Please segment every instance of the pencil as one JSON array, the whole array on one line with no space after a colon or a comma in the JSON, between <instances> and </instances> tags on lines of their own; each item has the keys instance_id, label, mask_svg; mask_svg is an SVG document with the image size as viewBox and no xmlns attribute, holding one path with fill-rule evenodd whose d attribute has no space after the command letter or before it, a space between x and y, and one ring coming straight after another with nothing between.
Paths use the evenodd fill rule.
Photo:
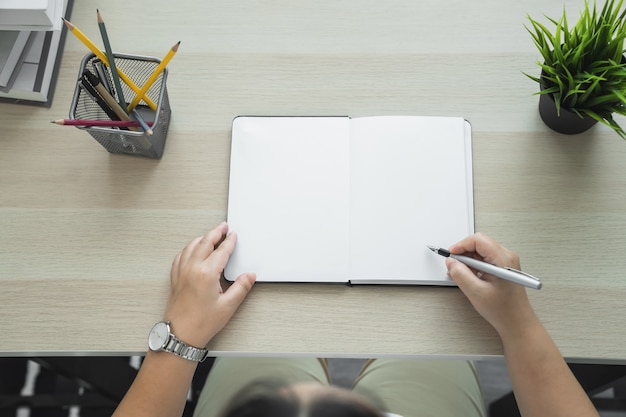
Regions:
<instances>
[{"instance_id":1,"label":"pencil","mask_svg":"<svg viewBox=\"0 0 626 417\"><path fill-rule=\"evenodd\" d=\"M127 114L122 107L118 104L110 93L106 89L100 81L97 76L96 76L88 70L84 70L83 74L87 79L89 83L93 86L102 98L113 110L120 120L125 121L131 121Z\"/></svg>"},{"instance_id":2,"label":"pencil","mask_svg":"<svg viewBox=\"0 0 626 417\"><path fill-rule=\"evenodd\" d=\"M125 121L131 121L131 120L122 107L118 104L110 93L106 89L97 77L88 70L84 70L84 75L104 100L113 110L120 120ZM144 119L135 115L135 118L141 128L147 136L151 136L153 133L152 129L145 123ZM140 130L135 127L131 127L130 130ZM143 144L147 145L147 142Z\"/></svg>"},{"instance_id":3,"label":"pencil","mask_svg":"<svg viewBox=\"0 0 626 417\"><path fill-rule=\"evenodd\" d=\"M132 121L129 117L106 89L97 77L88 70L85 69L83 73L87 80L97 91L105 102L109 105L120 120L125 121ZM141 142L145 149L149 149L153 144L144 136L139 136L138 139ZM148 135L152 135L152 131L147 125L147 130L144 130L144 134ZM142 130L135 127L129 127L128 129L135 131ZM140 123L139 124L142 128L145 126Z\"/></svg>"},{"instance_id":4,"label":"pencil","mask_svg":"<svg viewBox=\"0 0 626 417\"><path fill-rule=\"evenodd\" d=\"M107 115L107 116L113 120L119 120L117 115L111 108L102 98L92 85L88 82L87 78L83 75L80 80L81 84L83 88L93 99L96 103Z\"/></svg>"},{"instance_id":5,"label":"pencil","mask_svg":"<svg viewBox=\"0 0 626 417\"><path fill-rule=\"evenodd\" d=\"M126 104L123 93L115 62L115 60L110 43L107 32L105 24L98 9L97 10L97 18L98 24L108 60L111 71L112 76L119 105L124 109L126 108Z\"/></svg>"},{"instance_id":6,"label":"pencil","mask_svg":"<svg viewBox=\"0 0 626 417\"><path fill-rule=\"evenodd\" d=\"M180 44L180 41L173 46L171 48L163 59L160 63L155 69L132 101L128 108L129 112L136 107L140 100L143 99L147 102L148 97L145 94L155 81L176 53Z\"/></svg>"},{"instance_id":7,"label":"pencil","mask_svg":"<svg viewBox=\"0 0 626 417\"><path fill-rule=\"evenodd\" d=\"M67 20L62 18L69 31L75 36L103 62L110 67L110 64L106 56L102 51L98 49L96 45L80 31L81 30ZM139 93L140 89L124 72L117 68L117 73L122 80L136 93ZM156 111L157 107L155 103L146 96L143 100L149 105L152 110Z\"/></svg>"},{"instance_id":8,"label":"pencil","mask_svg":"<svg viewBox=\"0 0 626 417\"><path fill-rule=\"evenodd\" d=\"M145 120L139 112L135 109L133 109L130 114L139 124L147 136L151 136L153 133L152 129L149 126Z\"/></svg>"},{"instance_id":9,"label":"pencil","mask_svg":"<svg viewBox=\"0 0 626 417\"><path fill-rule=\"evenodd\" d=\"M100 127L138 127L139 123L135 121L128 121L106 120L99 120L77 119L59 119L50 122L59 125L71 126ZM145 122L149 125L152 125L152 122Z\"/></svg>"}]
</instances>

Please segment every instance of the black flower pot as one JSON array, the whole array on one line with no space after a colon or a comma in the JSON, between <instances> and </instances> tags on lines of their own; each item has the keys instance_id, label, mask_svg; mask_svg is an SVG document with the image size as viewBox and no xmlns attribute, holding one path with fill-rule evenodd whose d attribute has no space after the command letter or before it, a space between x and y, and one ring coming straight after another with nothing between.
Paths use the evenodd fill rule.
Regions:
<instances>
[{"instance_id":1,"label":"black flower pot","mask_svg":"<svg viewBox=\"0 0 626 417\"><path fill-rule=\"evenodd\" d=\"M575 113L561 106L560 112L557 116L557 108L552 94L541 94L539 101L539 114L546 125L554 131L565 134L576 134L581 133L587 130L598 122L589 116L580 117Z\"/></svg>"}]
</instances>

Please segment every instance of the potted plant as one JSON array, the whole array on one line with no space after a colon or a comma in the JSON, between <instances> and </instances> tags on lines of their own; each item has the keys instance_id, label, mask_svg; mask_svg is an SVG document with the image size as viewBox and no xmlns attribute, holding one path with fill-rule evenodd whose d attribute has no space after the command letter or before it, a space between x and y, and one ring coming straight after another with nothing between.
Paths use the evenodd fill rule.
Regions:
<instances>
[{"instance_id":1,"label":"potted plant","mask_svg":"<svg viewBox=\"0 0 626 417\"><path fill-rule=\"evenodd\" d=\"M525 74L540 85L540 95L539 112L544 122L551 128L561 133L575 134L585 131L597 122L606 124L622 137L626 139L626 133L614 119L613 114L626 115L626 60L624 56L624 40L626 36L626 11L620 12L623 0L608 0L598 14L595 2L592 9L587 1L578 21L572 28L568 26L565 10L559 21L546 17L554 26L553 33L544 25L528 16L532 26L532 30L526 27L541 55L544 62L538 61L541 71L540 77Z\"/></svg>"}]
</instances>

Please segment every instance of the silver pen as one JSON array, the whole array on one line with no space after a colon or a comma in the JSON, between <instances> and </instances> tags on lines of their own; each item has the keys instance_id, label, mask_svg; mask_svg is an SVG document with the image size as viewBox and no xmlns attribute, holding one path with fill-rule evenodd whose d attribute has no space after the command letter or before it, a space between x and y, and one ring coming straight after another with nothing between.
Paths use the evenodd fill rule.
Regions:
<instances>
[{"instance_id":1,"label":"silver pen","mask_svg":"<svg viewBox=\"0 0 626 417\"><path fill-rule=\"evenodd\" d=\"M428 245L429 249L439 255L452 258L470 267L490 275L524 286L535 289L541 289L542 285L539 279L527 273L508 267L501 267L482 261L469 257L461 255L452 254L448 250Z\"/></svg>"}]
</instances>

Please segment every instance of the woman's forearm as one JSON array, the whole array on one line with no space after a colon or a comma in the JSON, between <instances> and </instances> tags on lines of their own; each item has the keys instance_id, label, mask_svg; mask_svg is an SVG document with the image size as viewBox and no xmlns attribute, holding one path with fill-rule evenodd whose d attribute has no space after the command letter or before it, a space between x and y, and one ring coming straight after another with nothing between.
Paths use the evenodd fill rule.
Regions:
<instances>
[{"instance_id":1,"label":"woman's forearm","mask_svg":"<svg viewBox=\"0 0 626 417\"><path fill-rule=\"evenodd\" d=\"M506 362L516 399L522 416L527 417L552 416L550 417L599 416L588 397L570 370L555 344L540 321L534 315L529 321L515 330L501 334L504 348Z\"/></svg>"},{"instance_id":2,"label":"woman's forearm","mask_svg":"<svg viewBox=\"0 0 626 417\"><path fill-rule=\"evenodd\" d=\"M126 395L113 414L114 417L143 417L169 417L182 415L193 376L198 364L166 352L148 352L134 381Z\"/></svg>"}]
</instances>

